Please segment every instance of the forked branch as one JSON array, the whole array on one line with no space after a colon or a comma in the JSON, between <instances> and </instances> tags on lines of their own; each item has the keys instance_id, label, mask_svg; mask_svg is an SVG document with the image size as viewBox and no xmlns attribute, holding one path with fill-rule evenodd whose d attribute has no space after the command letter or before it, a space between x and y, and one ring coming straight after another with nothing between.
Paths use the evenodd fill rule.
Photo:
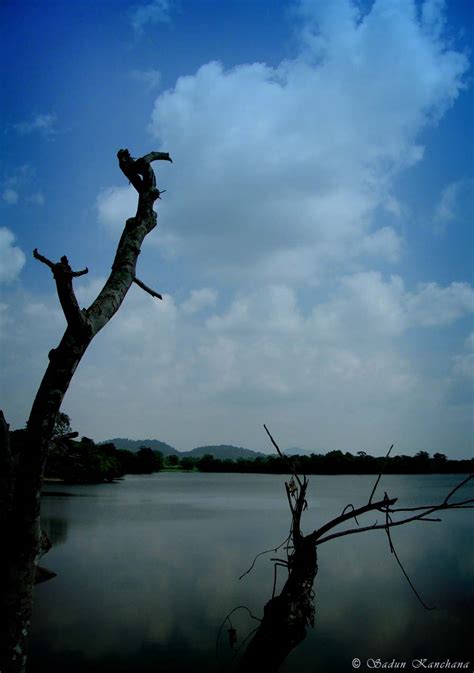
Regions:
<instances>
[{"instance_id":1,"label":"forked branch","mask_svg":"<svg viewBox=\"0 0 474 673\"><path fill-rule=\"evenodd\" d=\"M88 273L88 268L78 271L73 271L66 256L61 257L60 262L54 263L39 253L36 247L33 252L33 257L50 268L55 279L58 296L60 303L69 326L79 328L85 327L86 323L84 314L80 309L73 289L72 278L84 275Z\"/></svg>"},{"instance_id":2,"label":"forked branch","mask_svg":"<svg viewBox=\"0 0 474 673\"><path fill-rule=\"evenodd\" d=\"M172 162L169 153L153 151L138 159L134 159L127 149L122 149L117 153L120 168L130 182L140 194L151 188L156 188L155 176L150 163L157 160L164 160ZM159 198L160 191L156 189L156 198Z\"/></svg>"}]
</instances>

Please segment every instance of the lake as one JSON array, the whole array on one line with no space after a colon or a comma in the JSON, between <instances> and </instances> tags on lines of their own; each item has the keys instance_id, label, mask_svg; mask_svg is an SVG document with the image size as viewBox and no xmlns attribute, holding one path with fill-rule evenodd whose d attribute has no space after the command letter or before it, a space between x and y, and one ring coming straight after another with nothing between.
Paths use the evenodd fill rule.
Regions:
<instances>
[{"instance_id":1,"label":"lake","mask_svg":"<svg viewBox=\"0 0 474 673\"><path fill-rule=\"evenodd\" d=\"M222 631L216 659L216 636L227 613L241 604L260 617L273 589L273 553L259 558L253 571L238 581L258 552L275 547L288 536L290 520L282 475L181 473L128 476L117 484L67 486L62 484L46 485L42 503L42 521L55 546L40 562L59 576L36 587L29 672L68 673L216 672L227 669L233 655L228 642L227 625ZM374 531L332 540L318 548L318 572L315 584L316 620L305 641L291 653L280 671L295 673L345 673L353 670L352 659L362 660L361 671L367 670L367 659L406 661L410 671L412 659L472 661L472 619L474 600L474 509L441 513L442 523L413 523L391 531L399 556L423 600L438 609L427 612L419 603L390 552L385 531ZM341 512L350 501L355 507L366 504L375 476L310 476L308 507L301 524L307 534ZM399 497L399 507L439 502L463 475L390 475L383 477L377 494ZM239 644L257 624L243 609L231 614ZM470 484L457 494L459 500L474 496L474 487ZM280 587L286 572L279 568ZM372 514L364 523L373 523L377 518Z\"/></svg>"}]
</instances>

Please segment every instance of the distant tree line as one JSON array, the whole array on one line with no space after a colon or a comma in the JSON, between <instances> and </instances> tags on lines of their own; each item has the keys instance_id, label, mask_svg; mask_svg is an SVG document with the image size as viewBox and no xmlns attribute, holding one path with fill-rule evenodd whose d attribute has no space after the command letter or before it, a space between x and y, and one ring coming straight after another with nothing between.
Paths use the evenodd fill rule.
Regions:
<instances>
[{"instance_id":1,"label":"distant tree line","mask_svg":"<svg viewBox=\"0 0 474 673\"><path fill-rule=\"evenodd\" d=\"M98 483L115 481L127 474L150 474L164 470L173 470L230 473L260 473L287 474L289 470L288 463L277 455L259 456L255 458L221 459L209 454L200 457L180 456L173 454L164 457L162 452L143 445L136 451L117 449L112 442L97 444L91 438L83 437L78 441L72 438L70 419L66 414L60 413L53 436L45 472L46 478L63 480L69 483ZM360 451L355 454L335 450L325 454L316 454L288 457L294 469L303 474L379 474L385 462L386 457L375 457ZM474 460L451 460L440 452L431 456L425 451L420 451L414 456L399 455L388 458L384 469L384 473L403 474L450 473L466 473L474 471ZM10 433L13 453L20 451L25 431L17 430Z\"/></svg>"},{"instance_id":2,"label":"distant tree line","mask_svg":"<svg viewBox=\"0 0 474 673\"><path fill-rule=\"evenodd\" d=\"M155 451L147 447L140 447L139 451L118 450L113 443L98 444L88 437L82 437L78 442L70 436L78 434L71 432L70 418L65 413L59 413L52 439L45 470L45 478L63 480L68 483L98 483L115 481L127 474L148 474L159 471L163 468L164 464L163 454L159 451ZM13 454L20 452L25 436L25 430L15 430L10 433L11 450Z\"/></svg>"},{"instance_id":3,"label":"distant tree line","mask_svg":"<svg viewBox=\"0 0 474 673\"><path fill-rule=\"evenodd\" d=\"M296 471L303 474L379 474L385 462L386 457L375 457L360 451L356 455L338 450L334 450L326 454L316 454L288 457ZM441 453L436 453L431 457L426 451L420 451L414 456L396 456L387 459L387 463L384 470L385 473L402 474L452 473L468 473L474 471L474 460L451 460ZM186 462L186 466L182 469L190 469L194 467L203 472L270 473L281 474L289 474L288 463L278 456L270 455L253 459L221 460L208 454L196 460L190 458L182 459L181 463Z\"/></svg>"}]
</instances>

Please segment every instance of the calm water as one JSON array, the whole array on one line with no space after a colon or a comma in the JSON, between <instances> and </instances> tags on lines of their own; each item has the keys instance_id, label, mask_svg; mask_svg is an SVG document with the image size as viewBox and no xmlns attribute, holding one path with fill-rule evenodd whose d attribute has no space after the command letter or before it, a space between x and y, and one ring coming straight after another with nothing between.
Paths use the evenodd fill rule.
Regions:
<instances>
[{"instance_id":1,"label":"calm water","mask_svg":"<svg viewBox=\"0 0 474 673\"><path fill-rule=\"evenodd\" d=\"M148 476L129 476L118 484L91 486L47 486L45 491L64 494L43 497L43 524L55 545L42 562L59 576L37 587L29 673L128 672L195 673L227 670L231 655L224 631L216 661L216 634L228 611L243 604L259 617L271 594L273 581L272 554L260 558L251 574L238 581L257 552L277 546L288 535L289 519L282 477L271 475L190 474L164 473ZM393 530L393 539L399 555L423 599L439 609L428 612L419 605L389 551L385 533L378 530L329 542L319 547L319 570L316 580L316 624L300 647L291 653L282 669L288 673L342 673L352 671L352 659L412 660L416 658L468 660L472 652L472 617L474 601L474 510L459 511L442 514L443 523L415 523ZM302 530L309 532L340 512L349 501L357 507L366 502L375 478L369 476L311 476L308 507ZM386 476L380 486L408 506L439 501L459 479L449 476ZM242 609L231 617L240 642L256 625ZM474 497L473 488L463 490L459 498Z\"/></svg>"}]
</instances>

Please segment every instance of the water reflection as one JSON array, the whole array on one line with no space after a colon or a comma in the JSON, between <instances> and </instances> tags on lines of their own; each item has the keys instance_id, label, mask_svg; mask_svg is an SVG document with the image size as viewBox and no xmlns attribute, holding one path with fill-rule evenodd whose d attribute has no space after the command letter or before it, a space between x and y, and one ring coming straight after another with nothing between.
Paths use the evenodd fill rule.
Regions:
<instances>
[{"instance_id":1,"label":"water reflection","mask_svg":"<svg viewBox=\"0 0 474 673\"><path fill-rule=\"evenodd\" d=\"M43 502L43 522L60 535L44 561L59 574L54 581L37 586L29 673L137 672L194 673L222 670L215 656L215 638L223 617L234 606L245 603L257 617L271 597L273 581L272 565L262 558L248 577L237 580L257 552L281 542L288 533L287 502L281 497L284 477L269 475L165 474L132 477L113 485L67 487L80 497L50 497ZM470 648L470 620L474 595L474 561L472 515L461 511L445 514L443 524L424 524L396 531L396 545L426 601L439 605L439 610L428 613L419 607L389 554L383 534L371 533L330 542L319 551L315 627L289 656L280 671L290 673L350 671L352 658L435 656L466 656ZM374 479L358 477L311 477L307 526L315 527L339 513L347 502L362 503ZM386 477L387 487L411 505L440 497L458 480L447 475L436 477ZM232 617L240 645L245 635L254 628L254 622L242 611ZM232 650L222 645L222 661L231 660Z\"/></svg>"},{"instance_id":2,"label":"water reflection","mask_svg":"<svg viewBox=\"0 0 474 673\"><path fill-rule=\"evenodd\" d=\"M68 534L68 521L66 517L50 516L43 516L41 518L41 525L42 529L48 536L53 546L57 546L66 542Z\"/></svg>"}]
</instances>

